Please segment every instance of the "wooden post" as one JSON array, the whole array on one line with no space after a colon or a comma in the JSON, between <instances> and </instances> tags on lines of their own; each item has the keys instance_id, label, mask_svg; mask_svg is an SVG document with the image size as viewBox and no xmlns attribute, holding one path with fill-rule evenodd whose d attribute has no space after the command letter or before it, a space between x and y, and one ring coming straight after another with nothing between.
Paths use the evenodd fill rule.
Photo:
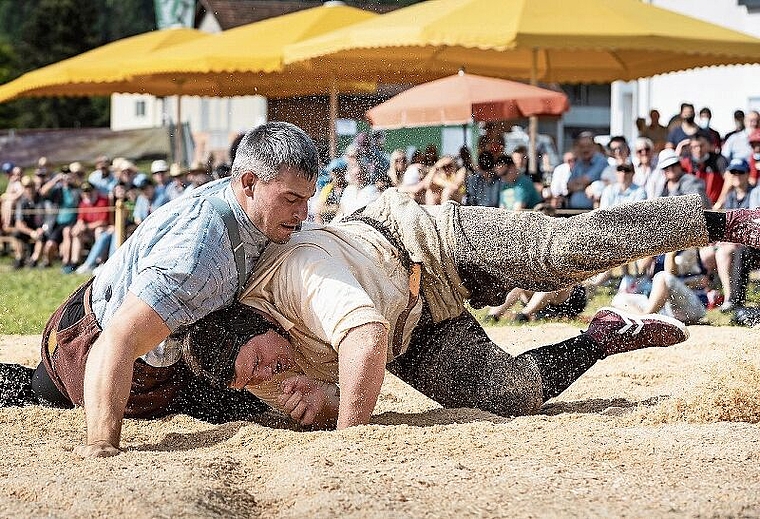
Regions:
<instances>
[{"instance_id":1,"label":"wooden post","mask_svg":"<svg viewBox=\"0 0 760 519\"><path fill-rule=\"evenodd\" d=\"M115 229L113 238L117 247L121 245L125 240L126 228L126 208L123 200L116 200L115 207L115 212L114 225Z\"/></svg>"}]
</instances>

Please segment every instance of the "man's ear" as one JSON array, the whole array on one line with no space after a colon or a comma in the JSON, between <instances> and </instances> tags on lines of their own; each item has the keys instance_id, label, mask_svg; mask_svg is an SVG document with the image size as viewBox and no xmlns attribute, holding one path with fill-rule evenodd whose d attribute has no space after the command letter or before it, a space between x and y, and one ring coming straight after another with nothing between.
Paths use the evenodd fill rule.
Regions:
<instances>
[{"instance_id":1,"label":"man's ear","mask_svg":"<svg viewBox=\"0 0 760 519\"><path fill-rule=\"evenodd\" d=\"M246 196L252 197L255 186L259 180L257 176L252 171L248 171L242 174L241 179L243 190Z\"/></svg>"}]
</instances>

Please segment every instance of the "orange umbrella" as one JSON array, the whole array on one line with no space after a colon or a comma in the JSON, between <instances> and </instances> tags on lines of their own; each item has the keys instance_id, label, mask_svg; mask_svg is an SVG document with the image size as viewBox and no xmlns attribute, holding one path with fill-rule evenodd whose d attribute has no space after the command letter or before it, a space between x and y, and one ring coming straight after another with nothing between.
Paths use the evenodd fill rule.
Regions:
<instances>
[{"instance_id":1,"label":"orange umbrella","mask_svg":"<svg viewBox=\"0 0 760 519\"><path fill-rule=\"evenodd\" d=\"M426 83L409 89L366 112L374 127L391 129L405 127L464 124L474 121L496 121L543 115L560 115L570 109L566 94L517 82L463 73Z\"/></svg>"}]
</instances>

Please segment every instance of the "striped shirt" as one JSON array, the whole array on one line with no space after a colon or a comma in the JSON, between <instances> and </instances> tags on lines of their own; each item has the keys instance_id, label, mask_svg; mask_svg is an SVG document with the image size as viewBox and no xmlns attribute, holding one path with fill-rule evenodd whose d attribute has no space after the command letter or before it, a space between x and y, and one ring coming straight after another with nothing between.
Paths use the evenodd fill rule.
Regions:
<instances>
[{"instance_id":1,"label":"striped shirt","mask_svg":"<svg viewBox=\"0 0 760 519\"><path fill-rule=\"evenodd\" d=\"M137 296L159 314L171 331L197 321L211 312L231 303L236 296L238 275L229 238L222 218L210 203L203 201L207 196L220 196L229 204L238 223L246 257L246 278L250 277L256 262L269 241L253 224L236 199L229 179L222 179L205 185L193 191L191 195L177 199L159 208L146 219L106 263L94 281L92 292L93 310L102 328L107 327L116 310L120 307L128 291Z\"/></svg>"}]
</instances>

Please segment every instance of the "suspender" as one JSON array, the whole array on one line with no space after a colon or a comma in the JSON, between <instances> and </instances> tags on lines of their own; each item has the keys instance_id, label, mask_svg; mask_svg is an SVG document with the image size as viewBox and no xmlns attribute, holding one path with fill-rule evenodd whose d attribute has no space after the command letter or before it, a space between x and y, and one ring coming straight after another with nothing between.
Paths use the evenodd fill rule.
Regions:
<instances>
[{"instance_id":1,"label":"suspender","mask_svg":"<svg viewBox=\"0 0 760 519\"><path fill-rule=\"evenodd\" d=\"M226 228L231 243L235 263L238 274L238 283L236 293L236 300L246 282L246 274L245 251L240 237L238 224L235 218L231 208L225 200L215 196L209 196L204 199L210 202L217 212L222 218Z\"/></svg>"}]
</instances>

